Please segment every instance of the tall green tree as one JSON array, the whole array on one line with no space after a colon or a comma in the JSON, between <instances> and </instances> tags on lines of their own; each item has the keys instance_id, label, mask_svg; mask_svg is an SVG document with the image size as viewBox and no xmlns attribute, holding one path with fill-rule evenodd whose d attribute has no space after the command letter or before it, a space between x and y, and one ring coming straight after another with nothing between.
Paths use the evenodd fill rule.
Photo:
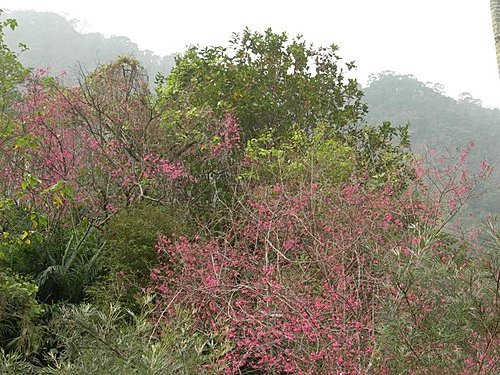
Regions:
<instances>
[{"instance_id":1,"label":"tall green tree","mask_svg":"<svg viewBox=\"0 0 500 375\"><path fill-rule=\"evenodd\" d=\"M303 41L300 36L291 39L284 33L276 33L269 29L263 33L255 32L246 29L240 34L235 34L230 41L229 48L218 46L202 49L191 47L182 57L177 59L176 65L164 86L159 89L161 98L170 104L179 102L181 97L188 98L189 104L196 107L208 106L218 114L222 114L229 110L235 113L242 128L243 141L254 138L271 128L282 135L288 133L292 126L312 129L321 123L326 123L333 130L348 133L365 114L366 108L362 101L362 92L355 79L349 78L349 72L355 67L354 63L344 63L338 53L338 47L334 45L317 48Z\"/></svg>"},{"instance_id":2,"label":"tall green tree","mask_svg":"<svg viewBox=\"0 0 500 375\"><path fill-rule=\"evenodd\" d=\"M495 42L497 59L499 74L500 75L500 0L490 0L490 4L492 20L494 37Z\"/></svg>"},{"instance_id":3,"label":"tall green tree","mask_svg":"<svg viewBox=\"0 0 500 375\"><path fill-rule=\"evenodd\" d=\"M163 116L165 125L179 124L174 134L183 133L183 138L188 140L188 146L193 146L193 130L186 131L186 119L181 118L183 113L190 117L201 109L207 109L219 117L228 112L234 114L241 128L241 142L245 147L265 140L267 151L283 148L297 131L310 140L314 138L320 142L337 142L359 151L356 162L361 170L369 169L371 174L387 177L387 169L399 169L401 165L400 151L408 146L405 127L395 129L387 123L382 126L363 126L361 122L367 111L360 85L350 75L355 66L354 62L346 62L340 57L337 46L333 44L328 47L316 47L304 41L300 35L292 39L285 33L277 33L269 29L262 33L245 29L241 34L233 34L228 47L214 46L203 49L192 47L181 57L177 59L175 68L158 88L159 100L164 109ZM397 137L402 142L395 146Z\"/></svg>"}]
</instances>

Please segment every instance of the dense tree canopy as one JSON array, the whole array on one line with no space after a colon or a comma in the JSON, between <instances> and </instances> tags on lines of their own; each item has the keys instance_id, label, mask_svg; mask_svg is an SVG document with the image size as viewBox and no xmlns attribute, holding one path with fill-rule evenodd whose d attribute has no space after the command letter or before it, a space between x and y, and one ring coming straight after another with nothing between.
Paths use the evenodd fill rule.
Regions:
<instances>
[{"instance_id":1,"label":"dense tree canopy","mask_svg":"<svg viewBox=\"0 0 500 375\"><path fill-rule=\"evenodd\" d=\"M262 34L246 30L240 35L236 34L230 42L229 48L219 47L212 47L200 50L194 46L176 61L176 67L168 79L168 85L159 93L167 98L186 94L191 103L198 106L207 105L218 113L233 109L243 128L244 141L270 128L281 134L285 134L295 125L301 128L308 127L312 129L323 122L330 127L345 133L351 130L363 116L366 110L361 100L362 94L355 80L345 77L354 66L353 62L344 64L338 54L338 47L333 45L328 48L314 48L298 37L288 42L287 34L277 34L269 30Z\"/></svg>"}]
</instances>

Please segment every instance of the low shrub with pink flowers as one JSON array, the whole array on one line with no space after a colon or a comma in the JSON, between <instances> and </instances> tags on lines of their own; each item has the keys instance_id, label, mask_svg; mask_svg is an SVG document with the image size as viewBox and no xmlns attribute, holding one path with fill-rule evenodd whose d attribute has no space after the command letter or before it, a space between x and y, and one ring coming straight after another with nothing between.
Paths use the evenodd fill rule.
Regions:
<instances>
[{"instance_id":1,"label":"low shrub with pink flowers","mask_svg":"<svg viewBox=\"0 0 500 375\"><path fill-rule=\"evenodd\" d=\"M459 319L478 319L464 309L465 298L471 298L463 282L481 269L470 269L480 258L470 259L459 240L451 239L443 230L446 221L455 214L456 200L472 191L488 172L488 167L476 176L465 175L458 164L443 167L445 175L430 167L404 190L395 190L390 182L373 188L364 180L330 186L311 183L309 190L294 190L282 185L249 188L230 213L231 224L222 235L176 239L160 237L156 248L163 262L150 273L163 319L175 319L175 306L179 305L192 310L201 331L222 333L232 346L220 360L227 364L227 373L336 373L340 374L379 373L433 371L448 373L490 372L493 368L498 337L494 325L481 334L463 321L455 321L451 314L470 315ZM428 179L443 187L435 190L430 188ZM472 344L468 335L482 338ZM483 313L493 319L494 309ZM431 285L437 281L442 282L440 286Z\"/></svg>"}]
</instances>

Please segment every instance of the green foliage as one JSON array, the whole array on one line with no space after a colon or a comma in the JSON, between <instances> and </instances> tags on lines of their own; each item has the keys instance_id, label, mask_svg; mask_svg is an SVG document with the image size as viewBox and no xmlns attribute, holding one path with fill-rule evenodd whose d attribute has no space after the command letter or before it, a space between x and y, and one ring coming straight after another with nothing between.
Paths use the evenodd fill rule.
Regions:
<instances>
[{"instance_id":1,"label":"green foliage","mask_svg":"<svg viewBox=\"0 0 500 375\"><path fill-rule=\"evenodd\" d=\"M386 272L390 274L391 284L397 288L393 291L395 298L387 301L385 310L379 323L378 349L379 359L396 373L407 373L418 370L430 369L434 372L450 374L461 373L468 362L475 366L471 373L489 373L487 369L493 370L491 359L498 358L498 331L500 324L498 278L500 267L500 245L497 219L486 223L485 247L476 253L470 253L472 243L464 246L451 236L441 234L438 238L430 239L420 251L405 259L396 251L388 256Z\"/></svg>"},{"instance_id":2,"label":"green foliage","mask_svg":"<svg viewBox=\"0 0 500 375\"><path fill-rule=\"evenodd\" d=\"M30 363L25 360L23 356L16 353L7 353L2 349L0 349L0 373L4 375L32 374L36 373L35 367Z\"/></svg>"},{"instance_id":3,"label":"green foliage","mask_svg":"<svg viewBox=\"0 0 500 375\"><path fill-rule=\"evenodd\" d=\"M149 270L156 264L156 253L154 248L158 235L162 234L168 236L185 234L185 219L181 211L172 207L157 205L146 202L142 202L124 209L111 218L105 226L103 237L107 242L103 252L109 266L115 272L122 272L139 277L148 277Z\"/></svg>"},{"instance_id":4,"label":"green foliage","mask_svg":"<svg viewBox=\"0 0 500 375\"><path fill-rule=\"evenodd\" d=\"M183 374L204 373L203 366L211 363L220 353L211 347L214 338L206 338L196 331L187 313L181 314L182 318L166 325L154 321L154 308L150 297L146 296L139 313L135 314L119 305L111 305L101 311L88 304L63 307L59 315L52 323L52 329L59 338L63 352L51 352L48 359L49 367L44 373L51 374L159 374Z\"/></svg>"},{"instance_id":5,"label":"green foliage","mask_svg":"<svg viewBox=\"0 0 500 375\"><path fill-rule=\"evenodd\" d=\"M50 301L54 302L63 301L74 303L82 301L85 295L85 289L94 283L103 271L103 259L102 250L105 244L98 236L96 232L96 228L84 221L73 228L65 236L66 244L60 243L53 247L49 244L42 244L41 248L31 250L40 252L45 250L46 254L46 261L45 268L36 275L36 281L40 287L39 298L45 301Z\"/></svg>"},{"instance_id":6,"label":"green foliage","mask_svg":"<svg viewBox=\"0 0 500 375\"><path fill-rule=\"evenodd\" d=\"M39 287L37 294L38 299L47 302L58 302L63 301L75 303L83 300L86 288L96 281L103 269L103 260L101 252L104 243L99 237L95 228L85 221L72 226L60 225L38 233L36 238L28 243L23 243L10 246L10 250L0 264L8 267L17 273L28 276L33 279Z\"/></svg>"},{"instance_id":7,"label":"green foliage","mask_svg":"<svg viewBox=\"0 0 500 375\"><path fill-rule=\"evenodd\" d=\"M313 180L322 183L334 184L344 181L354 172L354 154L352 148L326 136L327 132L324 126L319 126L310 134L303 129L294 128L290 130L289 137L279 142L275 141L275 132L271 130L257 138L248 141L245 150L245 157L252 161L244 168L240 178L246 181L264 181L270 185L279 184L288 184Z\"/></svg>"},{"instance_id":8,"label":"green foliage","mask_svg":"<svg viewBox=\"0 0 500 375\"><path fill-rule=\"evenodd\" d=\"M354 67L353 63L341 64L341 58L337 55L338 47L333 45L328 48L315 48L306 44L299 35L290 41L286 33L278 34L269 29L264 33L252 32L247 29L240 35L235 34L231 40L229 49L222 47L211 47L201 50L195 47L190 48L184 55L176 60L176 66L168 77L165 85L158 88L159 97L175 111L176 105L185 96L193 108L208 106L220 116L228 110L234 111L242 128L244 141L258 137L272 128L276 137L285 137L293 127L310 130L321 124L325 124L330 131L339 132L345 135L354 130L355 125L362 117L367 109L361 101L362 94L355 80L346 78L345 74Z\"/></svg>"},{"instance_id":9,"label":"green foliage","mask_svg":"<svg viewBox=\"0 0 500 375\"><path fill-rule=\"evenodd\" d=\"M290 40L286 33L278 34L269 29L263 33L253 32L245 29L241 35L234 34L228 47L190 48L182 57L177 58L177 64L170 75L157 90L161 105L164 109L163 116L165 124L178 124L172 120L201 109L212 110L218 117L228 111L234 113L241 128L242 141L246 146L247 156L256 161L256 152L267 177L275 176L278 170L282 177L293 169L298 173L308 164L323 158L319 165L318 174L324 172L325 181L329 177L332 182L345 180L347 174L355 169L371 175L378 181L383 182L406 173L409 145L407 126L395 128L387 122L380 126L361 126L360 123L367 110L362 101L363 94L355 80L347 77L354 67L353 63L343 63L336 46L316 48L304 42L300 36ZM191 141L190 133L185 132L187 139ZM329 157L329 166L323 165ZM183 124L175 125L183 130Z\"/></svg>"},{"instance_id":10,"label":"green foliage","mask_svg":"<svg viewBox=\"0 0 500 375\"><path fill-rule=\"evenodd\" d=\"M22 278L0 270L0 348L3 350L15 351L21 355L28 355L39 348L40 340L40 329L36 326L36 322L43 312L42 306L36 301L35 296L38 289L36 285Z\"/></svg>"},{"instance_id":11,"label":"green foliage","mask_svg":"<svg viewBox=\"0 0 500 375\"><path fill-rule=\"evenodd\" d=\"M4 39L4 29L7 28L14 30L17 26L16 20L8 18L4 20L0 20L0 145L12 130L13 124L11 116L12 110L11 106L13 102L18 96L18 91L19 85L28 74L28 70L24 68L18 59L18 55L9 48ZM0 231L2 234L0 241L0 261L5 256L6 247L23 242L29 241L30 229L22 230L16 233L11 233L5 228L14 223L9 214L14 210L12 200L0 194ZM3 12L0 8L0 18Z\"/></svg>"},{"instance_id":12,"label":"green foliage","mask_svg":"<svg viewBox=\"0 0 500 375\"><path fill-rule=\"evenodd\" d=\"M14 261L15 255L19 249L30 245L32 238L40 239L40 234L37 228L42 228L46 223L46 217L42 214L38 214L22 207L16 206L11 199L7 198L0 201L0 231L2 234L0 241L0 263L9 264Z\"/></svg>"},{"instance_id":13,"label":"green foliage","mask_svg":"<svg viewBox=\"0 0 500 375\"><path fill-rule=\"evenodd\" d=\"M133 304L136 297L148 283L150 270L157 264L157 257L155 246L159 234L170 236L174 235L183 235L186 231L185 214L173 207L152 204L148 202L142 202L126 208L111 217L104 227L102 237L106 242L101 255L107 272L100 282L91 288L90 293L100 304L107 304L119 300L126 304L129 303Z\"/></svg>"},{"instance_id":14,"label":"green foliage","mask_svg":"<svg viewBox=\"0 0 500 375\"><path fill-rule=\"evenodd\" d=\"M16 20L10 18L0 21L0 113L2 122L4 122L4 114L8 109L12 99L16 96L18 83L21 83L24 78L27 74L27 71L18 60L18 55L8 47L4 39L4 28L9 28L13 31L17 26ZM5 129L3 123L0 128L0 135ZM0 8L0 16L3 14L2 10Z\"/></svg>"}]
</instances>

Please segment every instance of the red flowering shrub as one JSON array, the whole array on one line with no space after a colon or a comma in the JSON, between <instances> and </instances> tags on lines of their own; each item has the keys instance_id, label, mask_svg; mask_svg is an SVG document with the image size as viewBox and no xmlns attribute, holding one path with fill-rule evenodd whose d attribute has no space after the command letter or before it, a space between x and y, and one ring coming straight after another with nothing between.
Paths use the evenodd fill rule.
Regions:
<instances>
[{"instance_id":1,"label":"red flowering shrub","mask_svg":"<svg viewBox=\"0 0 500 375\"><path fill-rule=\"evenodd\" d=\"M195 309L206 330L223 331L232 344L232 349L223 360L228 361L230 370L237 372L241 368L290 373L316 371L336 368L340 371L356 371L371 353L373 336L373 321L369 312L377 306L366 302L372 293L371 286L378 276L371 265L367 265L369 258L352 239L358 238L361 244L366 237L365 229L338 233L333 223L345 220L344 212L330 211L323 219L315 220L311 208L317 198L317 192L294 194L275 188L263 202L252 202L245 218L241 217L222 240L204 241L198 238L193 241L182 238L173 244L165 237L160 238L157 246L159 253L165 255L165 263L158 269L152 270L152 278L164 301L185 304ZM339 198L343 205L349 206L344 196Z\"/></svg>"},{"instance_id":2,"label":"red flowering shrub","mask_svg":"<svg viewBox=\"0 0 500 375\"><path fill-rule=\"evenodd\" d=\"M286 191L285 187L277 186L266 193L265 200L251 203L245 218L240 218L222 241L189 241L182 237L176 244L163 237L158 241L157 250L166 255L166 261L160 269L153 270L152 277L163 300L194 306L206 328L225 332L234 347L225 357L233 371L243 368L294 373L336 369L340 372L355 372L368 366L374 339L374 313L379 304L373 297L373 287L383 275L377 272L377 254L368 252L373 230L395 230L399 226L387 218L392 207L386 191L382 193L379 200L373 201L357 186L348 186L337 196L328 199L315 190L294 194ZM331 208L325 213L316 212L314 205Z\"/></svg>"},{"instance_id":3,"label":"red flowering shrub","mask_svg":"<svg viewBox=\"0 0 500 375\"><path fill-rule=\"evenodd\" d=\"M192 309L198 318L199 327L207 332L223 333L232 346L222 360L227 364L227 373L259 371L269 373L381 373L391 371L385 364L395 357L380 346L379 338L390 322L388 306L402 308L400 314L414 317L413 329L426 331L428 319L439 319L440 306L430 303L437 290L406 287L402 282L408 274L403 267L426 262L426 256L443 257L449 251L441 230L448 219L443 210L453 216L455 204L449 201L470 193L478 181L473 175L456 180L461 164L447 168L447 174L431 177L429 169L404 191L394 191L390 184L370 188L366 181L334 186L311 184L308 190L294 191L286 186L254 187L239 207L232 212L232 225L222 236L206 240L199 237L191 239L182 237L175 241L160 236L156 248L164 262L150 273L154 287L159 294L158 303L163 317L174 319L177 305ZM445 190L428 188L425 178L432 178L434 186L444 186ZM410 304L408 312L401 304L406 301ZM412 346L405 349L411 356ZM419 348L423 357L426 350Z\"/></svg>"}]
</instances>

